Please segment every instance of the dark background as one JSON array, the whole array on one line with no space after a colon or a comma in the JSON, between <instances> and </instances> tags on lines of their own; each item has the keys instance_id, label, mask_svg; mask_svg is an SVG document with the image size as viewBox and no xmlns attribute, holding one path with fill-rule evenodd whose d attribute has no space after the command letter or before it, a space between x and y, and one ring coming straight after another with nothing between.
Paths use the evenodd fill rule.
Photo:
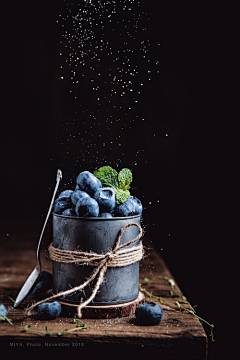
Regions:
<instances>
[{"instance_id":1,"label":"dark background","mask_svg":"<svg viewBox=\"0 0 240 360\"><path fill-rule=\"evenodd\" d=\"M219 257L216 253L223 224L218 220L221 209L220 186L216 174L220 160L219 155L218 127L215 123L216 118L220 121L222 107L219 103L220 67L217 57L219 47L221 26L217 22L215 9L193 6L159 6L158 11L147 1L144 6L151 19L148 29L153 44L162 43L158 52L160 74L147 90L141 104L147 125L139 124L137 137L134 130L126 130L124 146L125 155L119 167L128 167L133 161L133 154L139 147L145 151L137 159L138 165L132 168L135 182L134 195L143 200L145 210L143 215L147 233L166 261L182 289L192 304L198 304L198 314L215 325L216 341L220 337L218 309L216 305L216 298L220 284L218 276ZM87 137L89 121L83 125L83 117L75 114L79 103L69 95L69 83L60 81L59 64L59 41L63 30L56 23L59 14L64 13L65 2L61 1L10 3L4 6L2 13L2 56L1 79L2 89L1 152L1 221L5 223L32 222L38 220L44 220L55 183L56 169L61 168L64 175L62 188L73 188L76 174L85 169L92 171L96 165L93 160L98 143L97 128L94 140L96 146L89 149L89 154L84 153L84 163L81 162L83 147L79 139L72 139L68 142L69 135L82 130ZM101 148L100 155L114 166L117 154ZM210 354L214 352L214 345L210 344ZM92 101L86 96L89 108ZM210 330L206 327L208 335Z\"/></svg>"}]
</instances>

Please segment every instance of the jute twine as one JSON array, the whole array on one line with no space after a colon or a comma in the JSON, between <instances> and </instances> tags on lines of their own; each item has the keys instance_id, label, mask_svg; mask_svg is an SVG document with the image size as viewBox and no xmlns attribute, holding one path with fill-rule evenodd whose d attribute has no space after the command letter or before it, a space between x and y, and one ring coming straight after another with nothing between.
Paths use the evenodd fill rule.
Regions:
<instances>
[{"instance_id":1,"label":"jute twine","mask_svg":"<svg viewBox=\"0 0 240 360\"><path fill-rule=\"evenodd\" d=\"M30 315L32 310L37 306L47 301L79 291L85 288L99 274L97 281L90 297L85 301L79 304L77 309L79 318L82 318L82 309L90 302L94 299L104 279L104 275L107 267L119 267L126 266L141 260L143 256L143 246L141 242L137 245L133 247L125 248L141 239L143 233L141 226L136 223L132 222L124 226L120 231L113 249L104 254L98 254L93 252L73 251L59 249L54 247L52 242L49 247L49 252L50 258L54 261L66 263L72 263L84 265L89 265L95 267L92 275L82 284L68 290L62 291L34 304L28 308L28 315ZM122 245L119 244L124 232L131 226L135 226L139 228L139 233L136 238Z\"/></svg>"}]
</instances>

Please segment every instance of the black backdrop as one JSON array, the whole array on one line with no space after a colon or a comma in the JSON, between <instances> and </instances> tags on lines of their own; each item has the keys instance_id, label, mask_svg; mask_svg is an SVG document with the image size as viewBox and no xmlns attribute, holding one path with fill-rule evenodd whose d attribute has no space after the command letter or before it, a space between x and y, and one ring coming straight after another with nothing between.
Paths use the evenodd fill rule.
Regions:
<instances>
[{"instance_id":1,"label":"black backdrop","mask_svg":"<svg viewBox=\"0 0 240 360\"><path fill-rule=\"evenodd\" d=\"M126 127L126 137L122 136L125 155L119 167L128 167L133 161L133 154L139 147L144 150L136 159L139 165L131 166L134 175L135 195L143 200L145 207L144 218L147 233L165 259L184 292L194 304L199 304L199 314L211 322L217 322L218 318L214 303L217 284L211 280L216 276L215 266L216 262L214 247L218 241L216 234L217 221L214 216L218 189L214 174L218 160L216 143L217 131L213 126L213 119L216 114L216 97L214 90L214 83L216 75L215 48L214 41L217 29L213 19L213 10L190 6L160 5L157 11L148 1L143 5L152 20L147 24L152 43L161 43L157 56L160 61L160 74L153 83L148 85L141 103L141 110L146 118L145 125L139 124L137 137L135 126L131 131ZM2 57L1 80L2 86L1 155L1 221L9 223L35 221L45 217L55 182L56 169L61 168L64 174L63 188L73 187L75 176L82 170L93 170L96 165L93 160L100 145L97 127L94 139L95 147L90 147L89 152L84 155L85 161L81 162L81 153L83 146L78 138L66 139L83 129L88 137L88 123L83 124L83 118L76 116L76 102L69 92L69 82L60 80L59 63L60 42L62 31L61 26L56 23L59 14L65 13L65 1L40 1L9 4L4 6L2 13ZM101 166L101 156L114 166L117 154L101 147L98 162ZM91 101L85 93L86 104L91 107Z\"/></svg>"}]
</instances>

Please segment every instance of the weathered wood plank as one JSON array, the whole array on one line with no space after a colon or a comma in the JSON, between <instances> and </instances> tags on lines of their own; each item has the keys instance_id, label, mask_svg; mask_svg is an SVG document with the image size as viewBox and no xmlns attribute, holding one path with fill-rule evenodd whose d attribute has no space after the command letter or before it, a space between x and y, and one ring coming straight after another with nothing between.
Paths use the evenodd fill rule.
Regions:
<instances>
[{"instance_id":1,"label":"weathered wood plank","mask_svg":"<svg viewBox=\"0 0 240 360\"><path fill-rule=\"evenodd\" d=\"M143 283L143 287L157 296L162 296L163 302L162 307L164 311L164 317L160 324L155 326L141 326L136 323L134 315L111 319L83 319L88 329L66 333L60 337L56 334L66 329L71 329L76 326L71 323L72 318L61 316L55 320L43 321L36 316L27 317L24 309L30 302L30 298L26 299L18 309L13 308L13 303L6 295L15 299L20 288L35 265L35 248L37 237L33 230L29 233L17 231L16 226L11 233L11 238L1 234L0 265L0 293L5 296L0 299L8 308L9 318L13 320L14 327L4 321L0 326L0 345L11 346L15 343L27 346L35 346L40 343L41 347L58 346L81 346L81 354L83 349L88 352L98 349L104 350L112 348L124 351L133 350L148 354L152 350L163 358L186 359L206 359L207 343L207 337L202 326L196 317L186 311L180 311L176 305L167 301L172 300L184 304L181 298L176 296L172 299L170 294L171 286L162 276L173 278L163 259L153 248L145 251L149 255L142 260L140 268L140 283L147 277L151 279L150 284ZM47 256L46 248L49 241L45 241L45 245L41 250L43 269L51 272L52 265ZM50 332L54 333L49 337L29 331L24 332L15 326L21 327L31 325L30 329L45 332L46 326ZM183 295L177 283L175 288L179 295ZM146 301L153 301L158 302L155 298L146 298Z\"/></svg>"}]
</instances>

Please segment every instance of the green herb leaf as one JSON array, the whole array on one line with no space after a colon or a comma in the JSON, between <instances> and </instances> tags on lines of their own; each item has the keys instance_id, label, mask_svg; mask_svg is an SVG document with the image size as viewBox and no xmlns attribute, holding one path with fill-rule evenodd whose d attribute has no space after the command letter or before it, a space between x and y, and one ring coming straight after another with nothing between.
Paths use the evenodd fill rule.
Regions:
<instances>
[{"instance_id":1,"label":"green herb leaf","mask_svg":"<svg viewBox=\"0 0 240 360\"><path fill-rule=\"evenodd\" d=\"M214 342L215 342L213 331L214 325L213 324L209 325L211 326L211 331L210 335L213 343Z\"/></svg>"},{"instance_id":2,"label":"green herb leaf","mask_svg":"<svg viewBox=\"0 0 240 360\"><path fill-rule=\"evenodd\" d=\"M72 321L73 324L76 324L77 322L76 316L75 315Z\"/></svg>"},{"instance_id":3,"label":"green herb leaf","mask_svg":"<svg viewBox=\"0 0 240 360\"><path fill-rule=\"evenodd\" d=\"M12 322L13 321L6 316L2 314L0 314L0 320L2 321L6 321L11 325L13 325Z\"/></svg>"},{"instance_id":4,"label":"green herb leaf","mask_svg":"<svg viewBox=\"0 0 240 360\"><path fill-rule=\"evenodd\" d=\"M177 301L174 303L179 307L177 308L181 309L181 306L179 302Z\"/></svg>"},{"instance_id":5,"label":"green herb leaf","mask_svg":"<svg viewBox=\"0 0 240 360\"><path fill-rule=\"evenodd\" d=\"M132 174L130 170L126 168L123 168L118 174L116 170L109 166L104 166L102 167L101 167L93 173L101 182L102 183L102 187L111 187L115 189L116 191L116 205L120 205L126 201L130 195L130 193L128 190L132 181Z\"/></svg>"},{"instance_id":6,"label":"green herb leaf","mask_svg":"<svg viewBox=\"0 0 240 360\"><path fill-rule=\"evenodd\" d=\"M112 187L116 189L120 188L119 187L118 178L118 174L116 170L109 166L104 166L100 168L93 173L101 182L102 183L102 187Z\"/></svg>"},{"instance_id":7,"label":"green herb leaf","mask_svg":"<svg viewBox=\"0 0 240 360\"><path fill-rule=\"evenodd\" d=\"M118 177L119 187L124 190L128 190L132 181L132 175L131 171L127 168L124 168L119 172Z\"/></svg>"},{"instance_id":8,"label":"green herb leaf","mask_svg":"<svg viewBox=\"0 0 240 360\"><path fill-rule=\"evenodd\" d=\"M168 279L168 281L171 286L175 286L175 283L173 279Z\"/></svg>"},{"instance_id":9,"label":"green herb leaf","mask_svg":"<svg viewBox=\"0 0 240 360\"><path fill-rule=\"evenodd\" d=\"M130 195L130 192L127 190L117 189L116 192L116 204L119 205L120 205L126 201Z\"/></svg>"}]
</instances>

